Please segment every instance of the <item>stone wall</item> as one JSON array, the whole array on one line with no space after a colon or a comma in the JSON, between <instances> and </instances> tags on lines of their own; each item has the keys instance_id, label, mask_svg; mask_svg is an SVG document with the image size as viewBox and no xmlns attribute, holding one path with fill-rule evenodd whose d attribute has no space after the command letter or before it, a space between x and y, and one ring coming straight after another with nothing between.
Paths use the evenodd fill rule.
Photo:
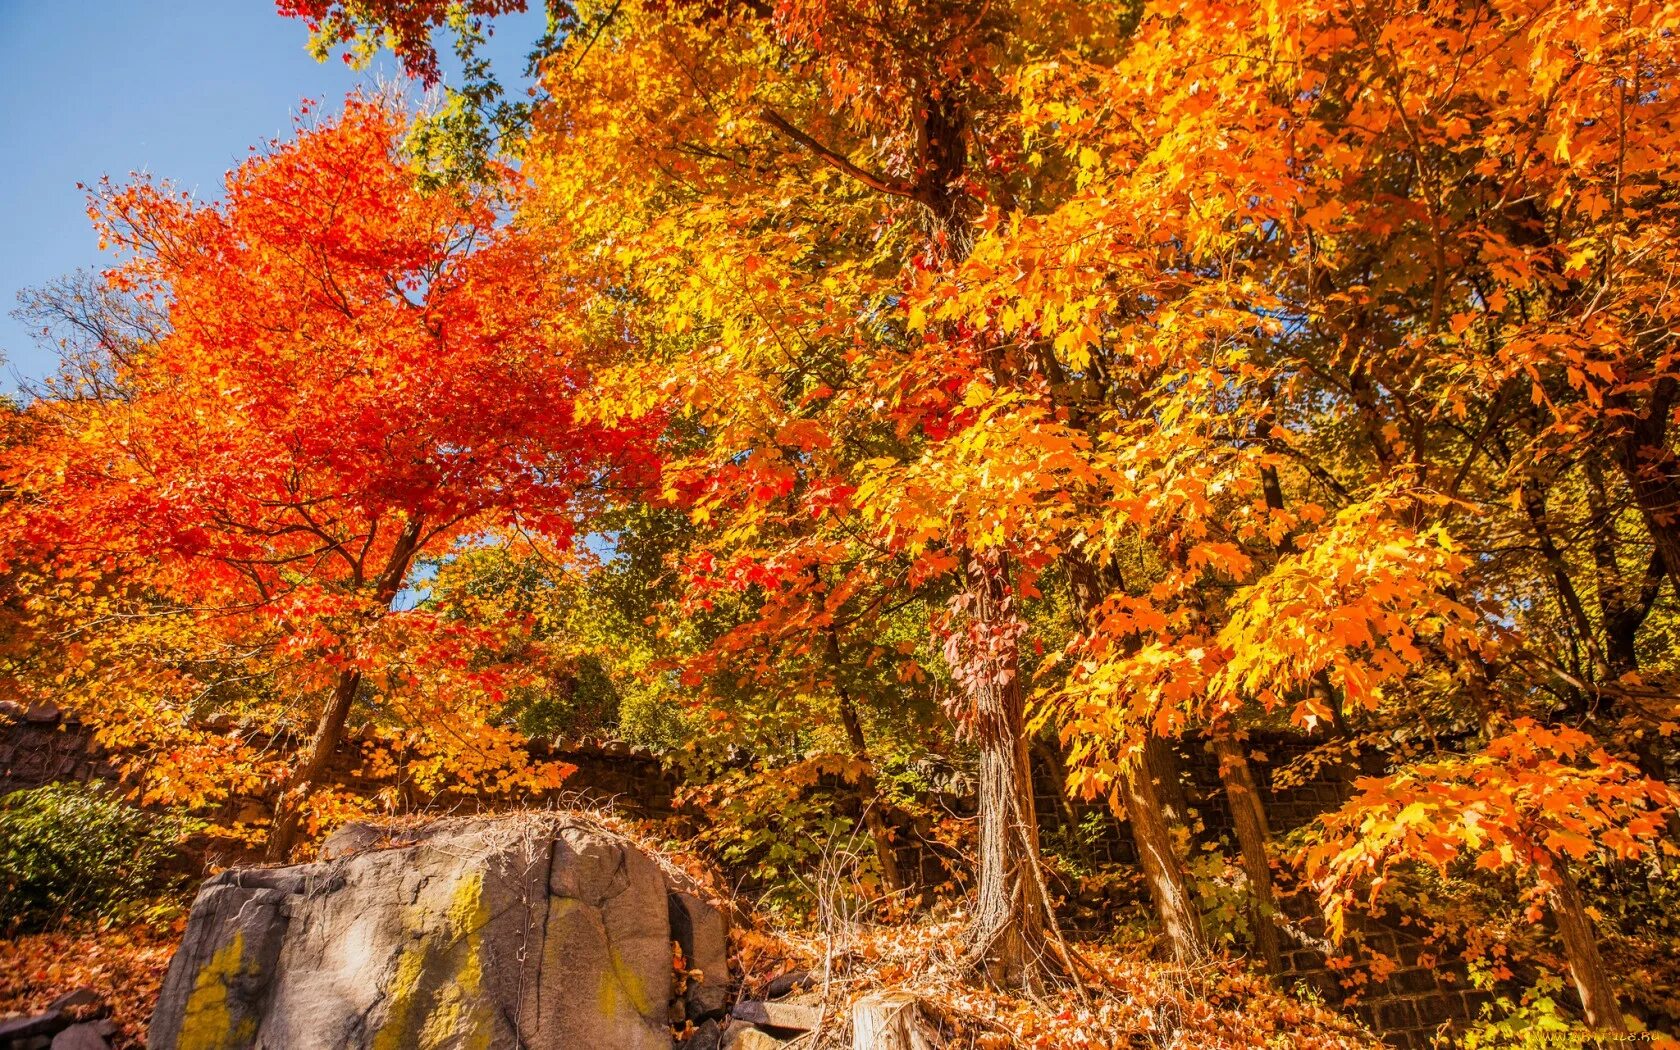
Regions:
<instances>
[{"instance_id":1,"label":"stone wall","mask_svg":"<svg viewBox=\"0 0 1680 1050\"><path fill-rule=\"evenodd\" d=\"M549 801L605 806L639 816L656 818L670 816L674 810L675 783L655 756L620 743L585 741L554 743L538 741L531 746L535 759L564 761L577 767L555 799L517 799L508 804L539 805ZM56 782L114 781L119 774L99 749L88 726L52 707L0 711L0 795ZM350 789L373 793L389 781L365 775L367 742L353 739L338 753L328 770L330 779ZM406 800L414 810L448 810L481 808L462 799L408 792ZM231 799L222 817L247 819L266 815L270 804L266 796Z\"/></svg>"},{"instance_id":2,"label":"stone wall","mask_svg":"<svg viewBox=\"0 0 1680 1050\"><path fill-rule=\"evenodd\" d=\"M0 796L13 791L39 787L50 783L70 781L83 783L114 779L115 773L94 744L91 731L73 720L66 720L56 708L39 707L28 711L0 712Z\"/></svg>"}]
</instances>

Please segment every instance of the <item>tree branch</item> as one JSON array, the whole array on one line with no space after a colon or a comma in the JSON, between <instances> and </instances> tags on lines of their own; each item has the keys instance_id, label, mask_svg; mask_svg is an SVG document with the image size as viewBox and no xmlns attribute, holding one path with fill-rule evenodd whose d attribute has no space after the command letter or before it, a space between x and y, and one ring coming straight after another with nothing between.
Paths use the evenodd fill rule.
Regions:
<instances>
[{"instance_id":1,"label":"tree branch","mask_svg":"<svg viewBox=\"0 0 1680 1050\"><path fill-rule=\"evenodd\" d=\"M882 193L909 198L913 197L912 187L876 175L857 165L842 155L819 142L767 106L761 110L762 119L831 166L859 182Z\"/></svg>"}]
</instances>

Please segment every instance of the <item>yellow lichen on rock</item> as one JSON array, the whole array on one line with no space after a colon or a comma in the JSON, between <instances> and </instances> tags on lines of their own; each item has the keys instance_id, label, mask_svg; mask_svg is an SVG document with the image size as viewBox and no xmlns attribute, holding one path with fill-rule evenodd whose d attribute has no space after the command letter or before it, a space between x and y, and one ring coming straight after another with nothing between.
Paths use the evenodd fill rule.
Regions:
<instances>
[{"instance_id":1,"label":"yellow lichen on rock","mask_svg":"<svg viewBox=\"0 0 1680 1050\"><path fill-rule=\"evenodd\" d=\"M444 931L435 930L430 920L436 913L423 904L417 904L405 925L419 939L402 950L386 995L390 1006L372 1044L375 1050L484 1050L490 1045L494 1019L483 994L482 930L491 917L484 899L482 874L474 871L458 881L451 892ZM423 999L431 999L422 1015ZM422 983L432 984L429 996Z\"/></svg>"},{"instance_id":2,"label":"yellow lichen on rock","mask_svg":"<svg viewBox=\"0 0 1680 1050\"><path fill-rule=\"evenodd\" d=\"M225 1050L248 1045L254 1034L254 1019L244 1017L235 1023L229 1001L229 984L240 974L243 963L244 935L237 931L228 943L214 953L206 966L195 976L193 989L186 1004L179 1050Z\"/></svg>"},{"instance_id":3,"label":"yellow lichen on rock","mask_svg":"<svg viewBox=\"0 0 1680 1050\"><path fill-rule=\"evenodd\" d=\"M621 1006L627 1005L638 1014L648 1017L653 1011L646 988L638 975L625 961L617 949L609 946L609 968L601 975L600 988L600 1008L603 1016L610 1016L620 1011Z\"/></svg>"}]
</instances>

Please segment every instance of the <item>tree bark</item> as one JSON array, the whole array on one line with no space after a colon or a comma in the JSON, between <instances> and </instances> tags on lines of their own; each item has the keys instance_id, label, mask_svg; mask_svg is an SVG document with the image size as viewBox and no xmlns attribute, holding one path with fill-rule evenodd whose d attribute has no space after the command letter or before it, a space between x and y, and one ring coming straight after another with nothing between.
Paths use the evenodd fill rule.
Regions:
<instances>
[{"instance_id":1,"label":"tree bark","mask_svg":"<svg viewBox=\"0 0 1680 1050\"><path fill-rule=\"evenodd\" d=\"M1183 965L1194 962L1209 954L1198 908L1191 892L1163 806L1157 772L1149 748L1144 748L1135 768L1119 777L1119 785L1144 875L1174 959Z\"/></svg>"},{"instance_id":2,"label":"tree bark","mask_svg":"<svg viewBox=\"0 0 1680 1050\"><path fill-rule=\"evenodd\" d=\"M913 996L902 993L883 993L865 997L854 1004L852 1012L853 1050L929 1050L945 1044L945 1040L924 1021L918 1000Z\"/></svg>"},{"instance_id":3,"label":"tree bark","mask_svg":"<svg viewBox=\"0 0 1680 1050\"><path fill-rule=\"evenodd\" d=\"M979 854L977 901L971 927L972 951L991 981L1000 987L1038 991L1046 977L1048 903L1041 878L1035 805L1031 786L1024 697L1019 675L1008 564L1001 552L989 551L969 555L967 600L976 626L965 670L978 752Z\"/></svg>"},{"instance_id":4,"label":"tree bark","mask_svg":"<svg viewBox=\"0 0 1680 1050\"><path fill-rule=\"evenodd\" d=\"M1162 812L1169 826L1176 829L1185 829L1187 835L1193 828L1193 811L1184 785L1186 776L1179 752L1173 742L1159 736L1151 736L1146 745L1149 764L1161 803Z\"/></svg>"},{"instance_id":5,"label":"tree bark","mask_svg":"<svg viewBox=\"0 0 1680 1050\"><path fill-rule=\"evenodd\" d=\"M1270 833L1260 794L1243 746L1226 719L1220 719L1211 728L1213 748L1218 761L1220 777L1229 803L1242 864L1248 880L1251 897L1250 917L1257 949L1268 973L1276 975L1281 972L1281 942L1276 894L1267 849Z\"/></svg>"},{"instance_id":6,"label":"tree bark","mask_svg":"<svg viewBox=\"0 0 1680 1050\"><path fill-rule=\"evenodd\" d=\"M1559 882L1547 895L1564 947L1572 979L1580 996L1588 1025L1596 1031L1618 1033L1627 1029L1616 999L1616 995L1598 948L1597 939L1577 886L1562 859L1555 858Z\"/></svg>"}]
</instances>

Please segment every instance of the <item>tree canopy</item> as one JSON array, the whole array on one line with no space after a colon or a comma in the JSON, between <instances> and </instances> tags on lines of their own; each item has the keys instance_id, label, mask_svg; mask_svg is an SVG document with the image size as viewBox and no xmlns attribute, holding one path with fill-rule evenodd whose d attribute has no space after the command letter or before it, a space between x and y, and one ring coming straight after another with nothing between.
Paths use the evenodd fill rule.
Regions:
<instances>
[{"instance_id":1,"label":"tree canopy","mask_svg":"<svg viewBox=\"0 0 1680 1050\"><path fill-rule=\"evenodd\" d=\"M119 259L98 287L44 289L34 307L74 334L73 369L8 423L3 538L19 627L63 646L0 650L19 682L86 707L112 742L153 756L148 791L203 802L235 771L284 789L268 840L276 857L295 846L303 813L332 822L326 768L348 725L366 723L428 756L435 776L489 792L554 787L565 771L527 759L529 736L585 728L637 737L687 771L714 845L768 879L803 859L788 838L800 821L859 826L872 845L877 890L907 892L897 813L943 828L967 862L964 960L988 983L1035 993L1088 973L1058 925L1066 859L1040 841L1035 769L1126 817L1166 951L1185 964L1221 949L1183 798L1182 751L1214 754L1231 833L1215 845L1240 888L1244 948L1276 972L1293 888L1305 887L1338 938L1351 908L1409 907L1419 925L1521 913L1568 975L1585 1024L1604 1033L1664 1022L1655 1007L1630 1020L1616 961L1653 967L1649 942L1605 931L1609 871L1671 883L1676 849L1680 515L1675 277L1680 270L1680 6L1584 0L965 4L946 0L550 4L533 97L510 109L472 54L488 25L523 2L280 1L326 52L387 46L427 85L441 77L436 41L453 31L470 86L427 114L361 96L253 154L210 205L149 182L93 189L90 214ZM1306 774L1266 755L1259 738L1293 740L1346 787L1343 804L1289 837L1271 831L1259 788ZM951 769L976 800L972 833L938 822L932 781ZM285 761L212 715L310 738ZM806 792L837 785L853 810L818 813Z\"/></svg>"}]
</instances>

